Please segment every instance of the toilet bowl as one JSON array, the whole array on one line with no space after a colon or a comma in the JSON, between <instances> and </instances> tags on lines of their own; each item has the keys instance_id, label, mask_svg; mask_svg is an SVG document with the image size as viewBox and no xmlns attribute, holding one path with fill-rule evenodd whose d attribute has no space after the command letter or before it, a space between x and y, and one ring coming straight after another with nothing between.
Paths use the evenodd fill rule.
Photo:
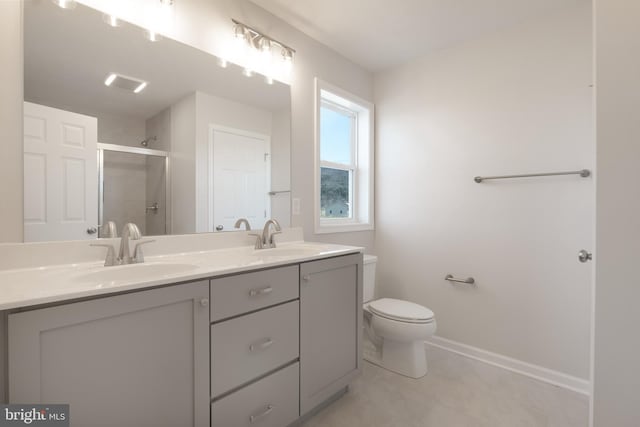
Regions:
<instances>
[{"instance_id":1,"label":"toilet bowl","mask_svg":"<svg viewBox=\"0 0 640 427\"><path fill-rule=\"evenodd\" d=\"M436 322L433 312L426 307L407 301L389 298L374 299L375 289L375 268L377 257L365 254L364 259L363 288L363 299L364 327L363 358L368 361L391 371L413 378L419 378L427 374L427 364L424 341L436 332Z\"/></svg>"}]
</instances>

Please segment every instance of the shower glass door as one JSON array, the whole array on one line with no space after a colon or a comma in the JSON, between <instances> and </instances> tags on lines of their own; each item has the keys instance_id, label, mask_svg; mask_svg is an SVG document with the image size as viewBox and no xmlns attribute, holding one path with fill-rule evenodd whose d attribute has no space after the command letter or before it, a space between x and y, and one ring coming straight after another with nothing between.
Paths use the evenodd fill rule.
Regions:
<instances>
[{"instance_id":1,"label":"shower glass door","mask_svg":"<svg viewBox=\"0 0 640 427\"><path fill-rule=\"evenodd\" d=\"M111 221L116 224L116 229L120 232L125 224L131 222L137 224L143 235L164 235L170 232L167 227L168 222L167 207L169 202L168 187L168 157L166 152L152 149L105 144L98 144L99 223L103 225ZM99 227L99 237L114 237L109 235L107 227Z\"/></svg>"}]
</instances>

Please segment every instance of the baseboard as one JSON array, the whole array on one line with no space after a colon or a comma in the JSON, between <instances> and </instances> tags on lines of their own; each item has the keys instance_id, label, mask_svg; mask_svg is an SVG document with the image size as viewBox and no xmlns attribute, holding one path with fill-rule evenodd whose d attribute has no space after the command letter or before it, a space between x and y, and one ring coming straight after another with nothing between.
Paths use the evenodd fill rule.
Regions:
<instances>
[{"instance_id":1,"label":"baseboard","mask_svg":"<svg viewBox=\"0 0 640 427\"><path fill-rule=\"evenodd\" d=\"M437 336L432 336L425 344L433 346L464 356L498 367L520 374L560 387L585 395L590 395L590 382L586 380L522 361L474 347L454 341L442 338Z\"/></svg>"}]
</instances>

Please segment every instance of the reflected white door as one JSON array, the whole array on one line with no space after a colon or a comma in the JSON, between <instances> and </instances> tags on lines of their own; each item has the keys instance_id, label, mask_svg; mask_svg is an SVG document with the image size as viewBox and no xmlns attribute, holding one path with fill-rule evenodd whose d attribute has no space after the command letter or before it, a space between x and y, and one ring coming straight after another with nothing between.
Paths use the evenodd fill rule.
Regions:
<instances>
[{"instance_id":1,"label":"reflected white door","mask_svg":"<svg viewBox=\"0 0 640 427\"><path fill-rule=\"evenodd\" d=\"M96 239L98 206L97 163L97 119L92 117L31 103L24 102L24 242L60 240Z\"/></svg>"},{"instance_id":2,"label":"reflected white door","mask_svg":"<svg viewBox=\"0 0 640 427\"><path fill-rule=\"evenodd\" d=\"M261 228L266 218L270 217L269 197L267 193L270 183L270 136L248 132L242 130L212 126L211 130L210 151L210 179L209 188L210 212L209 231L224 231L233 230L234 223L239 218L247 218L253 228Z\"/></svg>"}]
</instances>

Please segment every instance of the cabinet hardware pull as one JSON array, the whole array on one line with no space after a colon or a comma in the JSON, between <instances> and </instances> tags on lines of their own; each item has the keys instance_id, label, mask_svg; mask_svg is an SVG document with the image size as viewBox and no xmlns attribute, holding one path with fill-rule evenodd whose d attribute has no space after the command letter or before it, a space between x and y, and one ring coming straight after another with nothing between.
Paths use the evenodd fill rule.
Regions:
<instances>
[{"instance_id":1,"label":"cabinet hardware pull","mask_svg":"<svg viewBox=\"0 0 640 427\"><path fill-rule=\"evenodd\" d=\"M250 423L252 424L256 421L272 412L274 408L274 405L270 404L268 404L265 410L262 412L256 415L251 415L250 418Z\"/></svg>"},{"instance_id":2,"label":"cabinet hardware pull","mask_svg":"<svg viewBox=\"0 0 640 427\"><path fill-rule=\"evenodd\" d=\"M207 307L209 304L209 300L208 298L204 298L200 300L200 305L203 307Z\"/></svg>"},{"instance_id":3,"label":"cabinet hardware pull","mask_svg":"<svg viewBox=\"0 0 640 427\"><path fill-rule=\"evenodd\" d=\"M271 293L273 290L274 289L270 286L267 286L262 288L256 289L252 289L249 291L249 295L251 296L255 296L267 294Z\"/></svg>"},{"instance_id":4,"label":"cabinet hardware pull","mask_svg":"<svg viewBox=\"0 0 640 427\"><path fill-rule=\"evenodd\" d=\"M309 275L304 275L302 278L303 280L307 282L311 280L311 276Z\"/></svg>"},{"instance_id":5,"label":"cabinet hardware pull","mask_svg":"<svg viewBox=\"0 0 640 427\"><path fill-rule=\"evenodd\" d=\"M270 338L267 338L262 341L258 343L251 344L249 347L250 351L253 352L255 351L267 349L269 347L274 344L274 340Z\"/></svg>"}]
</instances>

